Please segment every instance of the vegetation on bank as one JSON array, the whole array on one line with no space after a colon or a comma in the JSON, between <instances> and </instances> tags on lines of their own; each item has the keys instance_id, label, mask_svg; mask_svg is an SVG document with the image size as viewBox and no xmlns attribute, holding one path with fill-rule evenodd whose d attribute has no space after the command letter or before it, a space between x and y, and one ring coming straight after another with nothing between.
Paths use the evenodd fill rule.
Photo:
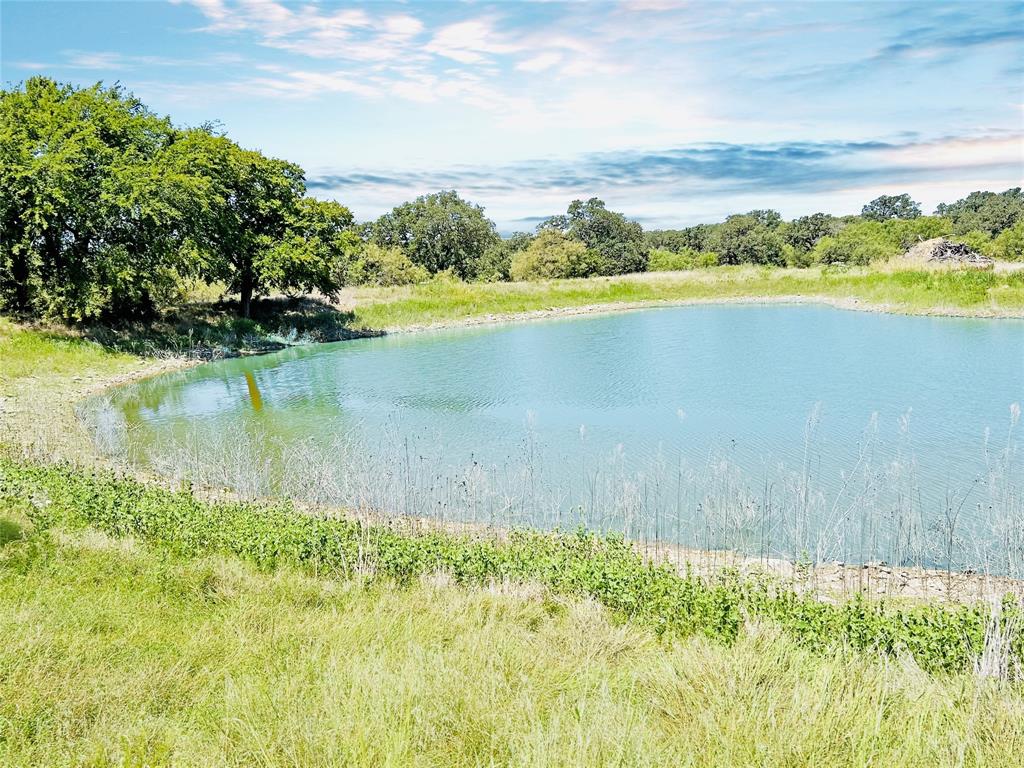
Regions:
<instances>
[{"instance_id":1,"label":"vegetation on bank","mask_svg":"<svg viewBox=\"0 0 1024 768\"><path fill-rule=\"evenodd\" d=\"M651 277L642 275L521 283L477 284L440 280L419 285L385 290L361 289L353 293L352 322L355 327L389 329L566 308L624 304L751 299L782 297L854 301L895 312L1010 315L1024 314L1024 272L879 270L874 268L829 269L825 268L789 269L743 266Z\"/></svg>"},{"instance_id":2,"label":"vegetation on bank","mask_svg":"<svg viewBox=\"0 0 1024 768\"><path fill-rule=\"evenodd\" d=\"M157 115L120 86L77 89L40 76L0 94L0 310L26 318L41 318L82 324L152 318L179 304L191 285L215 286L238 299L235 311L248 319L258 296L314 294L332 299L344 286L417 284L431 280L479 282L612 276L657 270L747 264L767 266L868 265L894 257L919 240L945 234L1004 260L1024 258L1024 195L1018 187L1001 193L975 192L926 216L907 195L882 196L865 205L860 215L836 217L820 212L785 222L777 211L757 210L728 217L723 223L649 232L597 198L571 201L565 213L544 219L535 231L501 238L483 210L450 190L418 197L371 222L358 223L344 205L308 196L303 170L294 164L239 147L212 124L184 129Z\"/></svg>"},{"instance_id":3,"label":"vegetation on bank","mask_svg":"<svg viewBox=\"0 0 1024 768\"><path fill-rule=\"evenodd\" d=\"M29 330L0 317L0 359L3 363L0 367L0 396L4 395L7 386L28 379L33 381L48 380L62 381L86 372L98 374L118 372L135 359L128 354L113 352L99 344L70 334L65 330L47 331Z\"/></svg>"},{"instance_id":4,"label":"vegetation on bank","mask_svg":"<svg viewBox=\"0 0 1024 768\"><path fill-rule=\"evenodd\" d=\"M742 579L727 572L709 580L678 573L672 565L645 562L625 540L580 531L574 534L515 531L504 542L492 537L460 535L436 530L416 533L395 525L372 525L356 520L325 517L298 511L289 503L206 502L185 491L174 492L102 471L86 471L67 465L42 465L6 456L0 458L0 501L30 521L36 530L93 528L116 538L128 537L164 547L178 556L226 554L240 557L264 570L289 565L344 577L371 575L400 584L438 572L463 585L485 585L494 581L539 584L563 596L592 598L621 616L661 634L681 638L699 635L728 644L736 642L746 621L771 620L803 648L823 653L845 648L891 655L908 654L925 670L936 672L967 672L981 657L990 620L990 606L889 603L858 598L839 604L825 603L769 580ZM1015 671L1024 663L1024 635L1009 634L1004 666ZM1016 627L1023 608L1009 598L1002 609L1002 627Z\"/></svg>"},{"instance_id":5,"label":"vegetation on bank","mask_svg":"<svg viewBox=\"0 0 1024 768\"><path fill-rule=\"evenodd\" d=\"M698 637L676 642L617 620L602 607L529 586L458 587L436 578L398 586L379 579L340 580L285 566L267 574L228 556L190 558L90 531L43 534L16 528L0 506L0 763L6 766L292 766L383 765L448 766L683 766L725 768L755 765L820 766L1011 766L1024 748L1024 701L1018 688L970 675L926 675L909 662L893 663L855 652L821 655L802 650L767 622L752 627L729 646Z\"/></svg>"}]
</instances>

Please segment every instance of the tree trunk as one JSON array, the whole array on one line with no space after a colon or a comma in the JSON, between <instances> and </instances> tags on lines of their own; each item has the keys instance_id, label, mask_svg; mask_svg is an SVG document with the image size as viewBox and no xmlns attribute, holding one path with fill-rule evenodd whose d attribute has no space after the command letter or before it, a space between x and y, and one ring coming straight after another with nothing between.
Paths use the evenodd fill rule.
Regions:
<instances>
[{"instance_id":1,"label":"tree trunk","mask_svg":"<svg viewBox=\"0 0 1024 768\"><path fill-rule=\"evenodd\" d=\"M251 267L247 266L242 271L240 283L240 290L241 312L243 318L250 318L251 314L251 305L254 289L254 281Z\"/></svg>"},{"instance_id":2,"label":"tree trunk","mask_svg":"<svg viewBox=\"0 0 1024 768\"><path fill-rule=\"evenodd\" d=\"M30 298L29 285L30 274L28 249L23 245L12 253L12 264L11 268L15 291L14 303L17 311L23 313L27 313L29 309Z\"/></svg>"}]
</instances>

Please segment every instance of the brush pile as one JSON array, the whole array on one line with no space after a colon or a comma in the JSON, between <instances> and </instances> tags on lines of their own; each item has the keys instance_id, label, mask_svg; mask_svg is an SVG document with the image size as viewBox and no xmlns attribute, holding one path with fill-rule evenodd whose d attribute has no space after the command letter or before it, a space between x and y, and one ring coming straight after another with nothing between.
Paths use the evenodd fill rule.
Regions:
<instances>
[{"instance_id":1,"label":"brush pile","mask_svg":"<svg viewBox=\"0 0 1024 768\"><path fill-rule=\"evenodd\" d=\"M938 237L920 242L910 248L903 257L910 261L948 264L977 268L988 268L994 264L993 259L977 252L962 243L954 242L942 237Z\"/></svg>"}]
</instances>

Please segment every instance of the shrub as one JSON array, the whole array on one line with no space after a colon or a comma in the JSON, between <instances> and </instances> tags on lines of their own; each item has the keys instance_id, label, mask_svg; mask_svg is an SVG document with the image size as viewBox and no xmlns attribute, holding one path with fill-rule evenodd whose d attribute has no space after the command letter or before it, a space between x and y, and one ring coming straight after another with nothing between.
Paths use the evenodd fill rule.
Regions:
<instances>
[{"instance_id":1,"label":"shrub","mask_svg":"<svg viewBox=\"0 0 1024 768\"><path fill-rule=\"evenodd\" d=\"M372 243L365 246L359 256L345 267L345 282L356 285L395 286L425 282L430 276L426 269L413 263L399 247L382 247Z\"/></svg>"},{"instance_id":2,"label":"shrub","mask_svg":"<svg viewBox=\"0 0 1024 768\"><path fill-rule=\"evenodd\" d=\"M853 237L830 236L822 238L810 253L811 260L826 264L866 265L876 260L886 259L896 255L897 251L886 243L877 239L861 239Z\"/></svg>"},{"instance_id":3,"label":"shrub","mask_svg":"<svg viewBox=\"0 0 1024 768\"><path fill-rule=\"evenodd\" d=\"M866 265L874 261L888 259L901 254L917 242L949 234L952 226L948 219L937 217L920 217L913 219L894 219L883 221L856 221L846 226L835 235L821 238L809 254L814 261L826 264Z\"/></svg>"},{"instance_id":4,"label":"shrub","mask_svg":"<svg viewBox=\"0 0 1024 768\"><path fill-rule=\"evenodd\" d=\"M900 252L904 252L918 242L942 236L949 236L953 230L952 223L949 219L936 216L923 216L910 220L895 220L884 222L882 226L884 236L898 246Z\"/></svg>"},{"instance_id":5,"label":"shrub","mask_svg":"<svg viewBox=\"0 0 1024 768\"><path fill-rule=\"evenodd\" d=\"M976 252L986 255L992 255L994 250L994 244L993 239L988 232L979 230L973 230L952 238L951 239L956 242L963 243Z\"/></svg>"},{"instance_id":6,"label":"shrub","mask_svg":"<svg viewBox=\"0 0 1024 768\"><path fill-rule=\"evenodd\" d=\"M1024 261L1024 219L1021 219L1012 227L1004 231L995 238L991 247L991 255L997 258L1013 261Z\"/></svg>"},{"instance_id":7,"label":"shrub","mask_svg":"<svg viewBox=\"0 0 1024 768\"><path fill-rule=\"evenodd\" d=\"M653 272L662 271L673 271L695 269L718 266L718 254L713 252L700 252L691 248L684 247L678 252L661 249L652 250L650 256L648 270Z\"/></svg>"},{"instance_id":8,"label":"shrub","mask_svg":"<svg viewBox=\"0 0 1024 768\"><path fill-rule=\"evenodd\" d=\"M783 251L784 242L776 227L770 226L768 222L775 222L775 217L765 215L772 212L753 211L748 214L731 216L716 229L716 248L722 263L731 264L749 263L768 265L780 265L784 264Z\"/></svg>"},{"instance_id":9,"label":"shrub","mask_svg":"<svg viewBox=\"0 0 1024 768\"><path fill-rule=\"evenodd\" d=\"M784 244L782 253L784 262L787 267L807 268L815 263L815 259L812 251L787 243Z\"/></svg>"},{"instance_id":10,"label":"shrub","mask_svg":"<svg viewBox=\"0 0 1024 768\"><path fill-rule=\"evenodd\" d=\"M489 246L474 266L473 280L484 282L508 281L511 277L511 266L512 260L516 254L526 249L533 240L533 236L527 233L518 232Z\"/></svg>"},{"instance_id":11,"label":"shrub","mask_svg":"<svg viewBox=\"0 0 1024 768\"><path fill-rule=\"evenodd\" d=\"M510 271L512 279L517 280L573 278L586 277L602 272L603 261L599 254L590 250L582 243L568 237L555 229L543 229L526 249L516 254L512 259Z\"/></svg>"}]
</instances>

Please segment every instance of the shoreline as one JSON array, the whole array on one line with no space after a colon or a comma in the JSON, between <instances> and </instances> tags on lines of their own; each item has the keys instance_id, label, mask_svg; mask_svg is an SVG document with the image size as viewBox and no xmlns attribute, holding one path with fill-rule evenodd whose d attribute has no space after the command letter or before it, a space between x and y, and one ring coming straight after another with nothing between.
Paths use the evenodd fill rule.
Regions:
<instances>
[{"instance_id":1,"label":"shoreline","mask_svg":"<svg viewBox=\"0 0 1024 768\"><path fill-rule=\"evenodd\" d=\"M639 553L655 562L665 562L681 570L689 568L706 578L729 568L749 576L767 575L803 593L811 593L828 602L860 595L873 599L888 598L969 603L997 600L1009 592L1024 600L1024 580L975 572L893 566L883 563L852 564L821 563L809 568L784 558L747 556L735 551L711 551L692 549L665 542L632 542ZM166 483L166 478L115 464L99 453L77 409L80 402L112 388L216 361L182 357L158 359L136 357L124 370L107 374L87 370L66 380L32 376L18 382L13 394L0 398L0 438L15 437L14 443L26 456L44 454L47 460L65 460L113 469L147 482ZM743 304L748 305L822 305L844 310L900 314L887 305L875 305L854 299L794 295L600 303L514 313L479 315L432 323L404 325L382 330L386 335L412 333L467 327L478 327L672 307ZM417 531L443 529L466 534L502 537L508 533L499 529L351 509L316 506L293 500L297 507L310 514L338 515ZM195 491L204 498L238 498L228 489L202 488ZM927 316L984 317L980 315L951 314L935 311ZM49 435L36 431L41 423L57 429ZM268 354L278 350L265 350L249 354Z\"/></svg>"},{"instance_id":2,"label":"shoreline","mask_svg":"<svg viewBox=\"0 0 1024 768\"><path fill-rule=\"evenodd\" d=\"M1024 310L974 310L952 307L934 307L919 311L886 304L868 302L852 297L841 298L795 294L787 295L732 296L680 299L659 299L630 302L608 302L505 313L492 313L421 323L390 326L380 329L384 335L393 335L468 327L493 326L517 323L618 313L663 308L677 308L693 306L735 305L766 306L776 305L789 306L821 305L839 310L916 317L963 319L1024 320Z\"/></svg>"}]
</instances>

